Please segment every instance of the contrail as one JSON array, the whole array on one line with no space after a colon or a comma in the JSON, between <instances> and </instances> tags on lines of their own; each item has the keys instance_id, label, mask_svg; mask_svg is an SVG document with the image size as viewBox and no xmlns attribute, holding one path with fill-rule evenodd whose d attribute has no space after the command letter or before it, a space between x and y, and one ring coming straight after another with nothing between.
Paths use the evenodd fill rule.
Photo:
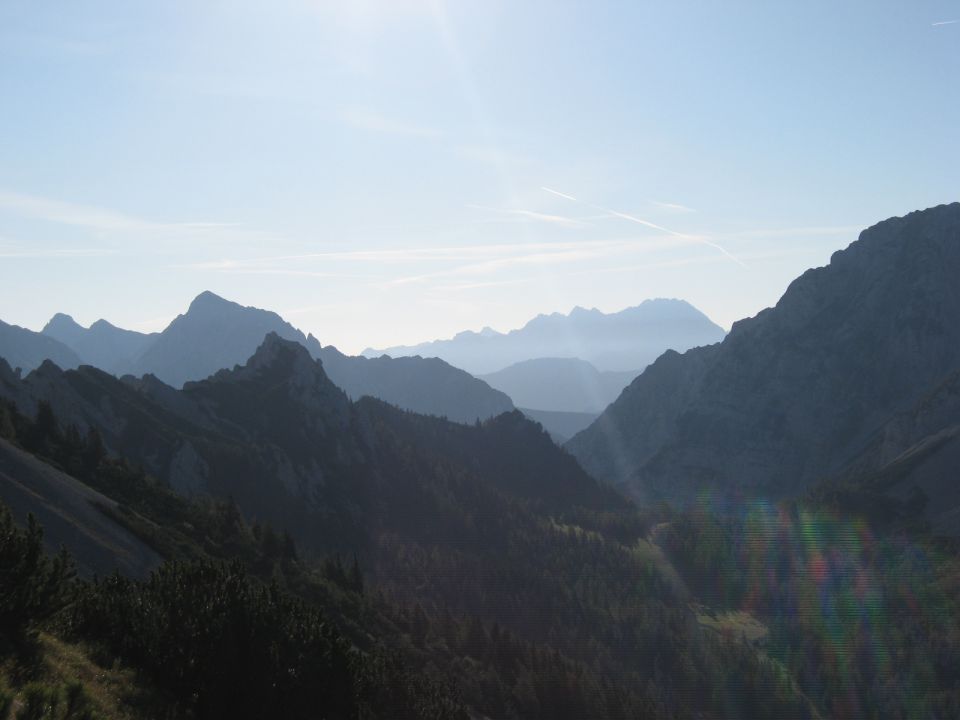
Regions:
<instances>
[{"instance_id":1,"label":"contrail","mask_svg":"<svg viewBox=\"0 0 960 720\"><path fill-rule=\"evenodd\" d=\"M669 229L641 219L631 215L610 209L597 206L590 206L599 210L604 211L614 216L646 226L656 230L680 237L691 237L686 234L674 231Z\"/></svg>"},{"instance_id":2,"label":"contrail","mask_svg":"<svg viewBox=\"0 0 960 720\"><path fill-rule=\"evenodd\" d=\"M692 239L702 243L717 250L736 263L744 267L748 267L745 263L721 246L702 237L678 232L628 214L580 200L573 196L541 185L541 190L605 213L623 219L678 237Z\"/></svg>"},{"instance_id":3,"label":"contrail","mask_svg":"<svg viewBox=\"0 0 960 720\"><path fill-rule=\"evenodd\" d=\"M945 21L935 22L931 24L932 27L948 25L957 24L960 20L949 20Z\"/></svg>"},{"instance_id":4,"label":"contrail","mask_svg":"<svg viewBox=\"0 0 960 720\"><path fill-rule=\"evenodd\" d=\"M575 202L580 202L578 199L570 195L545 187L541 187L541 190Z\"/></svg>"}]
</instances>

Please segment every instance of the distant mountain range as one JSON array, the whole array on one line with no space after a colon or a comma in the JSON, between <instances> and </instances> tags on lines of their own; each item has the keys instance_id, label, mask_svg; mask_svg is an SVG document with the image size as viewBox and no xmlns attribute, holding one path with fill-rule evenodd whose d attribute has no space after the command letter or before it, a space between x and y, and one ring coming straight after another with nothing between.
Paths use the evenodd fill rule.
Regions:
<instances>
[{"instance_id":1,"label":"distant mountain range","mask_svg":"<svg viewBox=\"0 0 960 720\"><path fill-rule=\"evenodd\" d=\"M960 356L960 202L886 220L864 231L857 242L834 254L828 266L808 271L792 283L776 306L735 324L723 343L681 353L669 351L647 368L589 428L566 445L595 476L626 486L643 499L690 500L700 489L778 496L799 493L820 479L842 475L854 469L875 471L936 440L939 448L956 448L952 429L959 421L955 379ZM919 483L934 498L947 490ZM906 492L913 481L900 477L897 492ZM951 491L955 493L954 480L944 479Z\"/></svg>"},{"instance_id":2,"label":"distant mountain range","mask_svg":"<svg viewBox=\"0 0 960 720\"><path fill-rule=\"evenodd\" d=\"M146 334L119 328L102 319L95 322L87 329L77 323L68 315L57 313L47 324L40 333L62 343L76 353L83 364L88 364L114 373L126 371L157 339L158 333Z\"/></svg>"},{"instance_id":3,"label":"distant mountain range","mask_svg":"<svg viewBox=\"0 0 960 720\"><path fill-rule=\"evenodd\" d=\"M79 356L72 350L61 342L45 335L14 325L10 325L0 320L0 357L4 358L12 368L27 372L39 366L45 360L50 360L65 369L71 369L79 366L82 362Z\"/></svg>"},{"instance_id":4,"label":"distant mountain range","mask_svg":"<svg viewBox=\"0 0 960 720\"><path fill-rule=\"evenodd\" d=\"M494 373L477 376L492 387L508 394L518 407L560 412L599 413L618 397L621 391L639 374L639 370L622 372L612 371L599 372L590 362L574 358L538 358L517 363Z\"/></svg>"},{"instance_id":5,"label":"distant mountain range","mask_svg":"<svg viewBox=\"0 0 960 720\"><path fill-rule=\"evenodd\" d=\"M485 327L481 332L465 331L448 340L438 340L411 346L397 346L381 350L367 349L362 354L369 357L385 354L392 357L409 356L438 357L457 367L478 375L494 373L516 363L539 358L575 358L589 362L600 371L639 372L667 349L681 351L718 342L724 338L725 331L686 301L667 299L653 299L616 313L606 314L596 309L575 308L568 314L539 315L521 328L504 334Z\"/></svg>"},{"instance_id":6,"label":"distant mountain range","mask_svg":"<svg viewBox=\"0 0 960 720\"><path fill-rule=\"evenodd\" d=\"M40 333L0 323L0 357L6 358L11 366L29 372L48 358L64 370L86 363L117 375L152 376L175 388L245 362L269 332L302 344L314 358L322 360L331 379L354 399L369 394L408 410L448 417L459 422L471 422L514 409L509 397L466 373L437 359L405 358L400 359L351 357L302 333L273 312L242 306L205 291L195 298L185 313L176 317L163 332L148 335L118 328L102 320L85 329L67 315L57 314Z\"/></svg>"}]
</instances>

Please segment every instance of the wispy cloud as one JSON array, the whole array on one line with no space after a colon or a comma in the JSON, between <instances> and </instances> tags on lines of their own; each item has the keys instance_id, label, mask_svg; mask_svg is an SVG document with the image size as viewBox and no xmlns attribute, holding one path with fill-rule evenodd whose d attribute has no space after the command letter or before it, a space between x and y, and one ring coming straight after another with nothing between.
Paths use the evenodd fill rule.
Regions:
<instances>
[{"instance_id":1,"label":"wispy cloud","mask_svg":"<svg viewBox=\"0 0 960 720\"><path fill-rule=\"evenodd\" d=\"M541 267L546 265L578 262L594 258L598 255L594 249L572 249L559 252L534 253L504 257L459 266L434 272L389 279L382 285L387 288L418 283L441 278L469 276L482 276L517 266L531 265Z\"/></svg>"},{"instance_id":2,"label":"wispy cloud","mask_svg":"<svg viewBox=\"0 0 960 720\"><path fill-rule=\"evenodd\" d=\"M573 202L581 204L609 215L630 221L658 231L677 236L684 236L684 233L680 233L632 215L581 200L571 195L546 187L540 187L543 191L566 199Z\"/></svg>"},{"instance_id":3,"label":"wispy cloud","mask_svg":"<svg viewBox=\"0 0 960 720\"><path fill-rule=\"evenodd\" d=\"M746 268L747 266L744 262L720 245L701 235L692 235L675 231L627 213L622 212L588 202L580 200L573 196L547 187L541 187L542 190L580 204L625 220L662 232L678 237L688 237L717 250L734 262Z\"/></svg>"},{"instance_id":4,"label":"wispy cloud","mask_svg":"<svg viewBox=\"0 0 960 720\"><path fill-rule=\"evenodd\" d=\"M340 271L318 270L284 267L266 267L260 266L254 261L247 262L228 260L203 262L167 266L173 269L213 272L222 274L276 276L312 278L358 280L370 280L375 278L369 275L344 273Z\"/></svg>"},{"instance_id":5,"label":"wispy cloud","mask_svg":"<svg viewBox=\"0 0 960 720\"><path fill-rule=\"evenodd\" d=\"M508 215L551 224L574 228L578 228L585 227L587 223L580 220L564 216L523 209L509 209L488 207L480 205L471 204L466 207L485 211Z\"/></svg>"},{"instance_id":6,"label":"wispy cloud","mask_svg":"<svg viewBox=\"0 0 960 720\"><path fill-rule=\"evenodd\" d=\"M127 230L144 230L155 224L125 214L101 208L65 202L43 197L14 192L0 191L0 207L28 217L64 224L84 227L89 229L106 231Z\"/></svg>"},{"instance_id":7,"label":"wispy cloud","mask_svg":"<svg viewBox=\"0 0 960 720\"><path fill-rule=\"evenodd\" d=\"M684 213L692 213L697 211L694 209L678 203L665 202L652 199L647 201L661 209L673 212Z\"/></svg>"},{"instance_id":8,"label":"wispy cloud","mask_svg":"<svg viewBox=\"0 0 960 720\"><path fill-rule=\"evenodd\" d=\"M170 247L184 247L195 248L201 245L258 245L278 238L230 222L192 221L163 222L136 216L122 211L12 191L0 190L0 209L21 217L79 228L90 233L95 240L107 247L96 248L101 252L122 253L152 251L162 252Z\"/></svg>"},{"instance_id":9,"label":"wispy cloud","mask_svg":"<svg viewBox=\"0 0 960 720\"><path fill-rule=\"evenodd\" d=\"M343 109L340 114L343 121L349 125L358 129L378 133L426 138L437 137L441 134L437 129L430 127L397 120L368 109L353 107Z\"/></svg>"},{"instance_id":10,"label":"wispy cloud","mask_svg":"<svg viewBox=\"0 0 960 720\"><path fill-rule=\"evenodd\" d=\"M784 228L775 228L715 233L711 236L720 239L739 239L762 238L795 237L829 236L859 234L870 223L836 226L804 226Z\"/></svg>"},{"instance_id":11,"label":"wispy cloud","mask_svg":"<svg viewBox=\"0 0 960 720\"><path fill-rule=\"evenodd\" d=\"M529 284L532 279L524 277L508 280L473 282L446 284L437 286L436 289L440 291L447 291L456 292L483 289L494 287L511 286L525 284Z\"/></svg>"},{"instance_id":12,"label":"wispy cloud","mask_svg":"<svg viewBox=\"0 0 960 720\"><path fill-rule=\"evenodd\" d=\"M934 27L949 25L960 23L960 20L956 19L952 20L941 21L932 23L931 22L931 26Z\"/></svg>"},{"instance_id":13,"label":"wispy cloud","mask_svg":"<svg viewBox=\"0 0 960 720\"><path fill-rule=\"evenodd\" d=\"M642 244L634 237L589 241L563 241L516 243L483 243L468 245L389 248L305 253L238 259L231 258L174 265L179 269L198 270L238 271L261 268L281 267L291 264L301 267L312 262L328 263L339 262L375 265L421 264L425 262L473 262L512 256L540 253L559 253L575 250L581 251L588 249L593 252L614 252L665 249L696 242L693 237L674 237L644 238Z\"/></svg>"},{"instance_id":14,"label":"wispy cloud","mask_svg":"<svg viewBox=\"0 0 960 720\"><path fill-rule=\"evenodd\" d=\"M575 202L580 202L577 198L559 191L546 187L541 187L541 191L542 190L565 199Z\"/></svg>"}]
</instances>

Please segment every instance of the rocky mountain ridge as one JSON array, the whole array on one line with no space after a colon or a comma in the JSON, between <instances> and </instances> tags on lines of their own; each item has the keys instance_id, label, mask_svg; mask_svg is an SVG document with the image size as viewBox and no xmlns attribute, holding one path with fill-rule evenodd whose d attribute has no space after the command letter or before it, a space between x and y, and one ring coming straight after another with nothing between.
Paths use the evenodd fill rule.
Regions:
<instances>
[{"instance_id":1,"label":"rocky mountain ridge","mask_svg":"<svg viewBox=\"0 0 960 720\"><path fill-rule=\"evenodd\" d=\"M244 364L270 332L303 345L315 359L322 359L332 380L351 397L373 396L408 410L447 417L460 422L472 422L514 409L509 397L466 373L434 358L372 359L344 355L331 345L323 346L314 336L306 336L274 312L240 305L206 291L194 298L186 312L175 318L163 332L147 335L117 328L102 319L85 329L64 313L54 316L41 333L0 325L0 357L6 357L12 366L28 371L40 366L44 359L49 359L62 368L73 368L86 363L116 375L151 376L175 388L211 376L220 370Z\"/></svg>"},{"instance_id":2,"label":"rocky mountain ridge","mask_svg":"<svg viewBox=\"0 0 960 720\"><path fill-rule=\"evenodd\" d=\"M780 496L799 492L819 479L839 473L858 455L881 425L908 408L960 366L960 284L955 280L960 266L960 202L886 220L864 231L856 242L834 254L829 265L807 271L791 284L775 307L736 323L722 343L679 353L667 352L641 374L592 426L572 439L567 446L594 475L626 486L642 498L688 499L704 488L730 492Z\"/></svg>"}]
</instances>

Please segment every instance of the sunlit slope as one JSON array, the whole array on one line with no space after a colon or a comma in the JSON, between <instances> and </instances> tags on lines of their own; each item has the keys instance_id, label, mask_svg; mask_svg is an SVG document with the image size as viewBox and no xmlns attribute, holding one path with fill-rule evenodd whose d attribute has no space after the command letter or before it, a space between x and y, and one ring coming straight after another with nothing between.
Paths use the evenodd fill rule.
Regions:
<instances>
[{"instance_id":1,"label":"sunlit slope","mask_svg":"<svg viewBox=\"0 0 960 720\"><path fill-rule=\"evenodd\" d=\"M160 564L161 558L155 551L109 517L105 511L116 510L116 502L0 438L0 497L9 506L17 521L24 522L28 513L32 513L45 528L46 547L53 553L62 545L69 548L80 574L87 577L94 575L104 576L118 570L130 577L143 577Z\"/></svg>"}]
</instances>

